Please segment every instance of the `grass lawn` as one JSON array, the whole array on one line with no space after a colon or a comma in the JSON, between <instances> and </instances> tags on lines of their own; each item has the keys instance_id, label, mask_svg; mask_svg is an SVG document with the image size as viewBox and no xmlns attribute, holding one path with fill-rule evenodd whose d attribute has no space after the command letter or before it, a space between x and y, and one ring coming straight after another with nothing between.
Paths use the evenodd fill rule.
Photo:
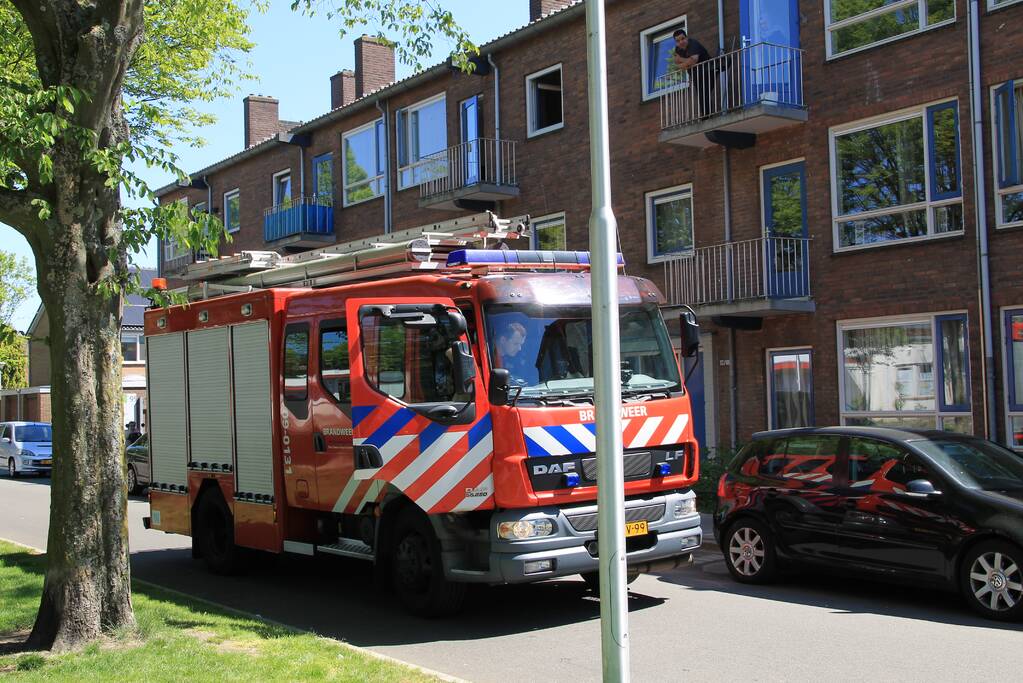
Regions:
<instances>
[{"instance_id":1,"label":"grass lawn","mask_svg":"<svg viewBox=\"0 0 1023 683\"><path fill-rule=\"evenodd\" d=\"M421 672L372 657L333 641L233 613L201 601L191 600L136 581L132 598L139 630L114 636L70 654L24 653L0 655L0 677L11 680L124 681L274 681L321 680L348 681L437 681ZM23 640L33 623L42 588L45 557L15 545L0 541L0 643Z\"/></svg>"}]
</instances>

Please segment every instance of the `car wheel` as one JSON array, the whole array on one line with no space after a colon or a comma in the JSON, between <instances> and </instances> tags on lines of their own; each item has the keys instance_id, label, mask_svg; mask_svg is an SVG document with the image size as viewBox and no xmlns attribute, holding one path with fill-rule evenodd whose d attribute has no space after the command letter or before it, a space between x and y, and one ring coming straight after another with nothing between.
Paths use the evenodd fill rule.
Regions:
<instances>
[{"instance_id":1,"label":"car wheel","mask_svg":"<svg viewBox=\"0 0 1023 683\"><path fill-rule=\"evenodd\" d=\"M403 607L412 614L427 617L449 616L456 613L461 609L467 590L466 584L450 582L444 575L439 542L428 519L415 511L405 510L397 521L390 554L390 563L393 588Z\"/></svg>"},{"instance_id":2,"label":"car wheel","mask_svg":"<svg viewBox=\"0 0 1023 683\"><path fill-rule=\"evenodd\" d=\"M129 466L127 472L127 488L130 495L136 495L140 493L141 489L138 484L137 475L133 467Z\"/></svg>"},{"instance_id":3,"label":"car wheel","mask_svg":"<svg viewBox=\"0 0 1023 683\"><path fill-rule=\"evenodd\" d=\"M8 463L8 473L9 477L13 479L18 477L18 473L16 464L14 458L9 458Z\"/></svg>"},{"instance_id":4,"label":"car wheel","mask_svg":"<svg viewBox=\"0 0 1023 683\"><path fill-rule=\"evenodd\" d=\"M973 548L964 559L962 567L961 586L964 595L972 608L981 615L991 619L1006 621L1017 621L1023 619L1023 549L1007 542L991 540L981 543Z\"/></svg>"},{"instance_id":5,"label":"car wheel","mask_svg":"<svg viewBox=\"0 0 1023 683\"><path fill-rule=\"evenodd\" d=\"M199 546L200 552L210 571L216 574L227 575L237 574L241 566L241 549L234 544L234 532L232 515L218 490L214 489L206 492L201 498L198 504L197 516L198 528L195 541Z\"/></svg>"},{"instance_id":6,"label":"car wheel","mask_svg":"<svg viewBox=\"0 0 1023 683\"><path fill-rule=\"evenodd\" d=\"M599 572L586 572L581 575L585 583L588 590L599 595L600 588L599 581ZM626 584L630 585L638 579L640 573L627 573L626 578Z\"/></svg>"},{"instance_id":7,"label":"car wheel","mask_svg":"<svg viewBox=\"0 0 1023 683\"><path fill-rule=\"evenodd\" d=\"M776 553L773 537L765 525L753 519L740 519L731 526L724 537L725 541L722 549L727 567L733 578L740 583L755 584L767 583L773 580L776 574Z\"/></svg>"}]
</instances>

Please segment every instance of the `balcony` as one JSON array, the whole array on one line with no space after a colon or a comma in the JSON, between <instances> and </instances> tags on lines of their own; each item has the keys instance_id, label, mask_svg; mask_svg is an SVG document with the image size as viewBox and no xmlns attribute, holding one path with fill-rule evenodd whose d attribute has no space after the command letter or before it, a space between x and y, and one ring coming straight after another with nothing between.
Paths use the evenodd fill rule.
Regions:
<instances>
[{"instance_id":1,"label":"balcony","mask_svg":"<svg viewBox=\"0 0 1023 683\"><path fill-rule=\"evenodd\" d=\"M797 313L812 313L816 309L811 297L809 265L810 240L806 238L763 237L754 239L702 247L664 262L665 292L669 306L690 305L702 316L728 316L761 317Z\"/></svg>"},{"instance_id":2,"label":"balcony","mask_svg":"<svg viewBox=\"0 0 1023 683\"><path fill-rule=\"evenodd\" d=\"M302 248L322 246L334 242L333 209L330 197L306 197L287 202L264 210L264 240L268 243L274 243L274 247L291 247Z\"/></svg>"},{"instance_id":3,"label":"balcony","mask_svg":"<svg viewBox=\"0 0 1023 683\"><path fill-rule=\"evenodd\" d=\"M807 121L802 75L803 53L802 49L768 43L757 43L698 64L684 73L666 76L669 82L660 98L661 128L660 141L703 149L715 144L740 148L755 145L756 135Z\"/></svg>"},{"instance_id":4,"label":"balcony","mask_svg":"<svg viewBox=\"0 0 1023 683\"><path fill-rule=\"evenodd\" d=\"M514 141L479 138L449 148L420 160L423 180L420 185L419 207L460 211L467 210L480 211L494 209L497 201L519 197L519 191L516 175L516 145Z\"/></svg>"}]
</instances>

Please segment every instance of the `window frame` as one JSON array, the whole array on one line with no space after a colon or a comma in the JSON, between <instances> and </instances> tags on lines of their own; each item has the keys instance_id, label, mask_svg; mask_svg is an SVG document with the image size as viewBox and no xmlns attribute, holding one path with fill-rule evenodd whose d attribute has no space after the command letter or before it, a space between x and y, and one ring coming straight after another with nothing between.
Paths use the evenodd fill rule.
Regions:
<instances>
[{"instance_id":1,"label":"window frame","mask_svg":"<svg viewBox=\"0 0 1023 683\"><path fill-rule=\"evenodd\" d=\"M311 351L311 326L308 321L287 323L282 336L281 376L282 382L282 398L287 403L305 403L309 397L309 363ZM305 334L306 341L305 350L305 383L302 397L298 396L297 391L289 395L287 384L288 379L286 363L287 343L290 336L296 333Z\"/></svg>"},{"instance_id":2,"label":"window frame","mask_svg":"<svg viewBox=\"0 0 1023 683\"><path fill-rule=\"evenodd\" d=\"M145 348L142 340L144 337L144 332L140 331L136 332L126 332L122 330L120 333L120 337L122 345L122 350L125 342L125 335L132 336L135 338L135 360L128 360L122 356L122 364L127 365L136 366L145 364L145 360L143 350Z\"/></svg>"},{"instance_id":3,"label":"window frame","mask_svg":"<svg viewBox=\"0 0 1023 683\"><path fill-rule=\"evenodd\" d=\"M1013 306L1005 306L1000 309L1002 337L1002 378L1005 398L1003 411L1005 428L1005 446L1018 451L1023 451L1023 445L1013 445L1012 432L1012 422L1013 418L1023 419L1023 396L1016 396L1011 364L1013 356L1011 351L1012 339L1010 320L1013 315L1023 315L1023 304Z\"/></svg>"},{"instance_id":4,"label":"window frame","mask_svg":"<svg viewBox=\"0 0 1023 683\"><path fill-rule=\"evenodd\" d=\"M314 156L312 160L311 176L313 189L312 196L317 203L325 199L329 201L329 205L333 206L334 202L334 198L335 184L333 178L333 152L328 151L324 153ZM326 159L329 165L331 178L329 194L320 194L319 189L320 163Z\"/></svg>"},{"instance_id":5,"label":"window frame","mask_svg":"<svg viewBox=\"0 0 1023 683\"><path fill-rule=\"evenodd\" d=\"M641 95L644 102L660 98L663 94L685 86L685 82L659 90L651 90L650 55L654 42L666 32L673 33L678 27L688 31L688 24L687 13L674 18L643 30L639 33L641 68Z\"/></svg>"},{"instance_id":6,"label":"window frame","mask_svg":"<svg viewBox=\"0 0 1023 683\"><path fill-rule=\"evenodd\" d=\"M995 199L996 229L1023 227L1023 219L1015 221L1005 221L1002 197L1006 195L1023 193L1023 160L1018 157L1016 149L1012 150L1012 156L1016 183L1003 180L1003 154L1001 130L1002 123L999 114L999 91L1006 89L1013 93L1014 98L1023 95L1023 79L1012 79L989 87L989 103L991 114L992 170L992 187ZM1014 116L1014 127L1016 136L1023 134L1020 130L1023 122Z\"/></svg>"},{"instance_id":7,"label":"window frame","mask_svg":"<svg viewBox=\"0 0 1023 683\"><path fill-rule=\"evenodd\" d=\"M292 196L291 169L290 167L272 174L271 190L272 198L272 204L273 208L285 207L290 205L293 200ZM280 180L286 177L287 179L289 192L287 197L282 198L278 196L278 192Z\"/></svg>"},{"instance_id":8,"label":"window frame","mask_svg":"<svg viewBox=\"0 0 1023 683\"><path fill-rule=\"evenodd\" d=\"M329 398L342 412L351 418L352 412L352 402L344 403L335 397L332 391L328 389L327 384L323 376L324 366L323 340L324 334L340 332L345 336L345 342L348 346L348 360L349 396L351 400L351 347L347 327L347 321L343 318L322 320L318 325L317 334L318 366L317 371L317 380L324 392Z\"/></svg>"},{"instance_id":9,"label":"window frame","mask_svg":"<svg viewBox=\"0 0 1023 683\"><path fill-rule=\"evenodd\" d=\"M1023 0L1005 0L1001 2L997 0L987 0L987 11L992 12L1023 2Z\"/></svg>"},{"instance_id":10,"label":"window frame","mask_svg":"<svg viewBox=\"0 0 1023 683\"><path fill-rule=\"evenodd\" d=\"M446 101L447 92L443 91L437 94L396 110L395 115L396 145L396 172L398 192L418 187L425 181L416 182L413 171L412 181L407 185L403 185L403 172L414 168L422 161L423 156L402 165L403 156L407 160L411 147L411 130L407 123L410 114L433 104L438 101L444 101L444 142L440 151L444 150L449 148L448 133L448 121Z\"/></svg>"},{"instance_id":11,"label":"window frame","mask_svg":"<svg viewBox=\"0 0 1023 683\"><path fill-rule=\"evenodd\" d=\"M869 418L934 417L934 429L943 430L944 420L967 417L973 420L973 394L969 326L969 316L966 309L940 312L928 312L917 314L843 320L836 321L836 343L838 374L839 425L846 426L848 419ZM930 324L932 349L932 379L934 406L933 410L907 411L851 411L846 409L846 389L844 361L844 333L850 330L894 327L925 323ZM940 320L964 319L966 397L970 400L967 406L943 406L944 367L942 361Z\"/></svg>"},{"instance_id":12,"label":"window frame","mask_svg":"<svg viewBox=\"0 0 1023 683\"><path fill-rule=\"evenodd\" d=\"M809 391L809 417L810 423L808 427L814 426L816 422L815 415L815 400L813 381L813 346L794 346L790 347L766 348L765 353L767 374L766 383L768 414L768 430L780 429L777 425L777 407L774 389L773 359L775 355L795 354L805 352L809 357L810 364L809 369L810 376Z\"/></svg>"},{"instance_id":13,"label":"window frame","mask_svg":"<svg viewBox=\"0 0 1023 683\"><path fill-rule=\"evenodd\" d=\"M959 230L944 232L935 232L936 210L949 206L963 205L963 169L961 151L961 120L958 113L958 98L949 98L834 126L829 129L829 152L832 222L833 253L838 253L886 247L894 245L959 237L965 234L965 212L963 218L963 227ZM913 203L848 214L839 214L840 196L838 158L838 139L844 136L915 119L921 119L924 173L924 200ZM842 246L840 236L840 226L847 222L921 210L925 212L928 233L924 235ZM934 167L932 113L952 106L956 107L957 140L956 138L958 192L945 194L946 198L938 198L934 196L933 182L935 171Z\"/></svg>"},{"instance_id":14,"label":"window frame","mask_svg":"<svg viewBox=\"0 0 1023 683\"><path fill-rule=\"evenodd\" d=\"M533 235L532 238L532 248L536 250L540 250L539 238L540 232L543 228L552 225L556 225L560 222L565 227L565 243L561 250L567 250L567 228L566 213L562 211L535 218L530 220ZM549 225L545 226L545 223Z\"/></svg>"},{"instance_id":15,"label":"window frame","mask_svg":"<svg viewBox=\"0 0 1023 683\"><path fill-rule=\"evenodd\" d=\"M560 62L525 76L526 123L527 127L527 139L533 138L562 129L565 125L564 92L565 83L564 78L563 63ZM561 88L560 92L561 100L561 122L542 128L534 129L534 118L536 106L533 95L533 82L542 77L557 70L561 77Z\"/></svg>"},{"instance_id":16,"label":"window frame","mask_svg":"<svg viewBox=\"0 0 1023 683\"><path fill-rule=\"evenodd\" d=\"M227 233L232 234L239 232L241 230L240 191L239 187L234 189L224 192L222 197L223 205L224 226ZM229 223L229 205L230 199L234 198L236 195L238 199L238 226L232 230Z\"/></svg>"},{"instance_id":17,"label":"window frame","mask_svg":"<svg viewBox=\"0 0 1023 683\"><path fill-rule=\"evenodd\" d=\"M953 17L932 24L926 24L927 8L927 0L900 0L836 22L831 20L831 0L823 0L825 41L825 61L830 61L907 38L944 26L954 24L958 19L958 2L953 2ZM918 28L852 49L837 53L833 50L833 32L842 28L855 25L884 15L908 8L916 4L919 11Z\"/></svg>"},{"instance_id":18,"label":"window frame","mask_svg":"<svg viewBox=\"0 0 1023 683\"><path fill-rule=\"evenodd\" d=\"M379 141L380 129L383 128L386 135L386 121L381 117L342 133L341 138L341 153L343 160L341 165L342 177L341 195L342 201L342 206L346 208L376 199L383 196L386 192L386 163L383 169L379 168L381 152ZM357 135L363 134L368 131L372 131L375 169L376 174L352 186L353 189L365 185L372 189L374 181L382 180L380 186L380 192L364 199L349 202L348 197L347 166L345 145L347 140Z\"/></svg>"},{"instance_id":19,"label":"window frame","mask_svg":"<svg viewBox=\"0 0 1023 683\"><path fill-rule=\"evenodd\" d=\"M191 256L191 251L186 247L182 247L173 237L169 237L162 240L163 244L162 254L164 263L176 261L183 258L187 255ZM184 204L186 209L186 214L190 209L187 197L181 197L173 201L172 204Z\"/></svg>"},{"instance_id":20,"label":"window frame","mask_svg":"<svg viewBox=\"0 0 1023 683\"><path fill-rule=\"evenodd\" d=\"M695 250L696 238L695 203L692 183L683 184L658 190L651 191L644 193L644 206L646 227L647 249L647 264L661 263L686 255L692 255ZM651 209L659 203L670 201L672 197L682 197L683 195L689 198L691 213L693 218L692 243L690 248L674 252L660 254L656 253L656 235L655 214Z\"/></svg>"}]
</instances>

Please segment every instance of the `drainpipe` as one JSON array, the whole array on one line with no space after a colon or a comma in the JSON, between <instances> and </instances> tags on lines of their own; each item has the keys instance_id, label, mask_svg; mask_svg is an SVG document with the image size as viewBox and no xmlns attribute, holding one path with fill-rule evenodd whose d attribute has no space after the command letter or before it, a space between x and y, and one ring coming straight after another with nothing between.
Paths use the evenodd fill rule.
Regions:
<instances>
[{"instance_id":1,"label":"drainpipe","mask_svg":"<svg viewBox=\"0 0 1023 683\"><path fill-rule=\"evenodd\" d=\"M719 54L724 53L725 40L724 17L724 0L718 0L717 4L718 24Z\"/></svg>"},{"instance_id":2,"label":"drainpipe","mask_svg":"<svg viewBox=\"0 0 1023 683\"><path fill-rule=\"evenodd\" d=\"M300 159L300 201L303 201L305 197L305 164L304 147L299 145Z\"/></svg>"},{"instance_id":3,"label":"drainpipe","mask_svg":"<svg viewBox=\"0 0 1023 683\"><path fill-rule=\"evenodd\" d=\"M391 174L390 136L389 115L389 108L386 102L382 103L380 99L376 103L376 107L382 114L385 129L384 142L385 172L384 223L384 230L386 235L392 232L392 194L391 187L392 183Z\"/></svg>"},{"instance_id":4,"label":"drainpipe","mask_svg":"<svg viewBox=\"0 0 1023 683\"><path fill-rule=\"evenodd\" d=\"M734 327L729 327L729 403L730 425L730 446L734 451L737 441L737 370L736 347L736 331ZM725 244L732 244L732 227L730 189L730 151L728 147L724 147L723 158L723 200L724 232ZM733 254L730 247L726 247L726 272L728 301L734 300Z\"/></svg>"},{"instance_id":5,"label":"drainpipe","mask_svg":"<svg viewBox=\"0 0 1023 683\"><path fill-rule=\"evenodd\" d=\"M985 186L984 153L982 118L982 88L980 70L979 0L971 0L968 20L969 34L969 63L970 69L973 169L979 274L978 295L980 300L984 354L983 358L984 412L987 438L997 440L997 422L995 396L993 333L987 216Z\"/></svg>"},{"instance_id":6,"label":"drainpipe","mask_svg":"<svg viewBox=\"0 0 1023 683\"><path fill-rule=\"evenodd\" d=\"M493 58L492 53L488 53L487 58L488 63L493 70L494 74L494 132L496 152L497 174L499 184L503 179L502 151L500 129L500 110L499 69Z\"/></svg>"}]
</instances>

